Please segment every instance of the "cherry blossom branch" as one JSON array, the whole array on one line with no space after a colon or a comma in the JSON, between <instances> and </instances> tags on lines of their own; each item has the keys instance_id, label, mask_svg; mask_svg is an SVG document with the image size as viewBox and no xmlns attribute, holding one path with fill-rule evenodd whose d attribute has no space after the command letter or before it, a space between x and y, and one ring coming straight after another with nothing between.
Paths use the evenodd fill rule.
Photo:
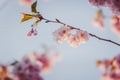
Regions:
<instances>
[{"instance_id":1,"label":"cherry blossom branch","mask_svg":"<svg viewBox=\"0 0 120 80\"><path fill-rule=\"evenodd\" d=\"M105 39L94 34L90 33L89 34L90 36L102 41L108 42L114 44L118 46L120 46L120 44L111 40L107 39ZM67 25L67 24L64 23L57 19L55 21L44 18L42 19L45 20L45 23L50 23L48 22L61 24L63 25ZM79 30L81 29L77 28L76 28L72 26L68 25L69 26L69 28Z\"/></svg>"},{"instance_id":2,"label":"cherry blossom branch","mask_svg":"<svg viewBox=\"0 0 120 80\"><path fill-rule=\"evenodd\" d=\"M120 44L111 40L102 38L93 34L89 33L90 36L98 39L99 40L105 41L111 43L115 44L116 45L120 46Z\"/></svg>"}]
</instances>

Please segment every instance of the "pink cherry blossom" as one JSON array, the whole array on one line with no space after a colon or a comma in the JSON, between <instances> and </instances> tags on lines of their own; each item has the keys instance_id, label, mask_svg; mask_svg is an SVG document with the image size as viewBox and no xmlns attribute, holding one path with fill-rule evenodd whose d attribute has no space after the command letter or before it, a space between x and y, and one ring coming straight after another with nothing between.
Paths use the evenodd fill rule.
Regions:
<instances>
[{"instance_id":1,"label":"pink cherry blossom","mask_svg":"<svg viewBox=\"0 0 120 80\"><path fill-rule=\"evenodd\" d=\"M70 45L71 46L75 48L77 48L80 44L80 38L78 36L71 34L69 36L68 42Z\"/></svg>"},{"instance_id":2,"label":"pink cherry blossom","mask_svg":"<svg viewBox=\"0 0 120 80\"><path fill-rule=\"evenodd\" d=\"M32 37L32 33L30 32L28 32L27 37L30 38Z\"/></svg>"},{"instance_id":3,"label":"pink cherry blossom","mask_svg":"<svg viewBox=\"0 0 120 80\"><path fill-rule=\"evenodd\" d=\"M103 21L105 17L103 14L102 10L100 9L99 9L96 14L94 19L93 20L93 25L101 29L104 29L105 27Z\"/></svg>"},{"instance_id":4,"label":"pink cherry blossom","mask_svg":"<svg viewBox=\"0 0 120 80\"><path fill-rule=\"evenodd\" d=\"M56 53L52 56L47 55L49 54L44 53L43 54L36 56L38 61L42 64L41 69L43 73L47 73L50 72L53 66L58 60L59 57L60 59L60 55L57 53L56 55Z\"/></svg>"},{"instance_id":5,"label":"pink cherry blossom","mask_svg":"<svg viewBox=\"0 0 120 80\"><path fill-rule=\"evenodd\" d=\"M37 58L39 62L40 61L42 64L42 72L45 72L43 73L48 72L50 71L52 67L51 60L52 59L48 58L47 54L42 54Z\"/></svg>"},{"instance_id":6,"label":"pink cherry blossom","mask_svg":"<svg viewBox=\"0 0 120 80\"><path fill-rule=\"evenodd\" d=\"M71 34L73 33L69 34L68 41L68 42L70 45L71 46L75 48L76 48L82 43L86 43L87 42L89 38L89 34L86 32L88 31L78 30L77 29L76 34Z\"/></svg>"},{"instance_id":7,"label":"pink cherry blossom","mask_svg":"<svg viewBox=\"0 0 120 80\"><path fill-rule=\"evenodd\" d=\"M120 54L118 55L117 56L113 58L113 66L115 66L115 67L118 73L118 70L120 74Z\"/></svg>"},{"instance_id":8,"label":"pink cherry blossom","mask_svg":"<svg viewBox=\"0 0 120 80\"><path fill-rule=\"evenodd\" d=\"M111 78L108 74L109 73L106 73L102 75L101 80L115 80Z\"/></svg>"},{"instance_id":9,"label":"pink cherry blossom","mask_svg":"<svg viewBox=\"0 0 120 80\"><path fill-rule=\"evenodd\" d=\"M53 33L54 36L56 41L59 43L63 43L66 39L67 40L69 32L70 31L68 27L67 26L67 25L64 26L63 24L63 26L59 28L59 29L54 32Z\"/></svg>"},{"instance_id":10,"label":"pink cherry blossom","mask_svg":"<svg viewBox=\"0 0 120 80\"><path fill-rule=\"evenodd\" d=\"M102 71L106 71L111 64L111 61L109 60L105 60L103 61L99 61L98 60L97 65Z\"/></svg>"},{"instance_id":11,"label":"pink cherry blossom","mask_svg":"<svg viewBox=\"0 0 120 80\"><path fill-rule=\"evenodd\" d=\"M27 37L30 38L37 35L37 31L36 28L32 28L31 31L28 32Z\"/></svg>"},{"instance_id":12,"label":"pink cherry blossom","mask_svg":"<svg viewBox=\"0 0 120 80\"><path fill-rule=\"evenodd\" d=\"M89 39L89 33L86 31L82 30L78 30L76 35L80 38L80 43L86 43Z\"/></svg>"},{"instance_id":13,"label":"pink cherry blossom","mask_svg":"<svg viewBox=\"0 0 120 80\"><path fill-rule=\"evenodd\" d=\"M104 29L105 28L104 25L103 21L97 18L94 18L93 21L93 25L101 29Z\"/></svg>"},{"instance_id":14,"label":"pink cherry blossom","mask_svg":"<svg viewBox=\"0 0 120 80\"><path fill-rule=\"evenodd\" d=\"M118 35L119 37L120 35L120 18L116 16L114 16L111 21L111 27L114 33Z\"/></svg>"},{"instance_id":15,"label":"pink cherry blossom","mask_svg":"<svg viewBox=\"0 0 120 80\"><path fill-rule=\"evenodd\" d=\"M76 30L75 28L75 30L71 28L73 27L71 26L66 26L68 25L64 26L63 26L56 31L54 32L54 36L56 40L58 43L62 43L66 40L70 46L74 47L74 48L78 47L81 43L86 43L88 41L89 37L89 33L87 31L81 30ZM73 35L72 31L73 30L77 33L74 34Z\"/></svg>"}]
</instances>

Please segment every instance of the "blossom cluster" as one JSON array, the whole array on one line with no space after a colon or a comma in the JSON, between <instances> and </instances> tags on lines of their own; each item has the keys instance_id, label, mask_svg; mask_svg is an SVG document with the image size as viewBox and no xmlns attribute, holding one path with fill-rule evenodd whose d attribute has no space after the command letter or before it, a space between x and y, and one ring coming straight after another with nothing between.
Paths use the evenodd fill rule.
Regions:
<instances>
[{"instance_id":1,"label":"blossom cluster","mask_svg":"<svg viewBox=\"0 0 120 80\"><path fill-rule=\"evenodd\" d=\"M13 73L17 78L19 80L43 80L42 76L40 75L43 73L49 72L52 68L54 64L58 59L58 56L60 56L60 54L56 53L54 55L50 56L46 53L39 54L35 53L33 53L28 56L23 57L22 61L17 62L13 67Z\"/></svg>"},{"instance_id":2,"label":"blossom cluster","mask_svg":"<svg viewBox=\"0 0 120 80\"><path fill-rule=\"evenodd\" d=\"M100 61L97 62L97 66L104 71L106 72L102 75L102 80L120 80L120 54L116 56L113 58L114 59Z\"/></svg>"},{"instance_id":3,"label":"blossom cluster","mask_svg":"<svg viewBox=\"0 0 120 80\"><path fill-rule=\"evenodd\" d=\"M13 68L13 73L17 78L19 80L43 80L43 79L40 74L41 72L41 67L39 63L32 62L29 58L25 57L25 59L24 59L20 62L16 63Z\"/></svg>"},{"instance_id":4,"label":"blossom cluster","mask_svg":"<svg viewBox=\"0 0 120 80\"><path fill-rule=\"evenodd\" d=\"M64 43L62 42L67 41L69 45L75 48L79 46L80 44L85 43L88 41L89 37L89 35L100 40L112 43L118 45L120 45L120 44L117 43L113 41L106 39L102 38L91 33L88 33L87 31L79 29L80 28L76 28L72 26L66 24L57 19L53 20L50 20L43 17L40 13L41 12L38 12L36 8L37 4L37 1L35 1L31 6L31 10L32 14L24 13L23 12L23 17L21 21L22 22L24 22L32 19L36 19L35 23L32 25L30 26L32 27L31 31L29 31L27 35L28 37L32 37L37 35L36 26L37 26L39 22L44 21L46 23L56 23L64 25L61 27L53 33L53 34L55 38L58 43ZM104 28L103 19L104 21L105 16L103 15L101 10L100 9L97 13L95 18L93 22L94 22L94 24L102 29ZM73 33L74 32L76 33Z\"/></svg>"},{"instance_id":5,"label":"blossom cluster","mask_svg":"<svg viewBox=\"0 0 120 80\"><path fill-rule=\"evenodd\" d=\"M103 29L101 30L105 29L104 19L107 17L103 14L103 13L101 9L99 9L96 13L96 14L92 21L92 24L100 29ZM110 18L110 22L111 28L114 33L120 37L120 17L119 17L115 15Z\"/></svg>"},{"instance_id":6,"label":"blossom cluster","mask_svg":"<svg viewBox=\"0 0 120 80\"><path fill-rule=\"evenodd\" d=\"M59 43L64 43L62 42L67 41L69 45L75 48L79 46L80 44L85 43L88 41L89 37L89 33L87 31L81 30L76 30L75 28L75 33L72 32L73 28L72 30L71 26L65 25L61 26L60 28L54 32L53 33L54 36L56 41Z\"/></svg>"},{"instance_id":7,"label":"blossom cluster","mask_svg":"<svg viewBox=\"0 0 120 80\"><path fill-rule=\"evenodd\" d=\"M50 53L50 54L47 52L43 52L39 54L37 53L33 53L23 57L21 61L16 61L10 65L12 65L13 66L7 65L8 66L0 65L0 80L44 80L42 76L43 73L47 73L50 72L53 67L54 64L59 60L60 60L61 55L57 52Z\"/></svg>"},{"instance_id":8,"label":"blossom cluster","mask_svg":"<svg viewBox=\"0 0 120 80\"><path fill-rule=\"evenodd\" d=\"M32 28L31 31L28 32L27 37L30 38L33 36L36 36L37 35L37 31L36 28Z\"/></svg>"},{"instance_id":9,"label":"blossom cluster","mask_svg":"<svg viewBox=\"0 0 120 80\"><path fill-rule=\"evenodd\" d=\"M111 9L113 13L114 13L119 16L120 16L120 0L89 0L90 3L95 6L99 7L104 6L102 7L107 7Z\"/></svg>"}]
</instances>

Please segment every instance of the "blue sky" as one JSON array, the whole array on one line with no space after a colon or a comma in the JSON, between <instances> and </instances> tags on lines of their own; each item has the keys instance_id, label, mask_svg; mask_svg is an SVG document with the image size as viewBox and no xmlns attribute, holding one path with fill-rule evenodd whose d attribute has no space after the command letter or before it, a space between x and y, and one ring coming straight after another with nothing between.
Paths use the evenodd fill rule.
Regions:
<instances>
[{"instance_id":1,"label":"blue sky","mask_svg":"<svg viewBox=\"0 0 120 80\"><path fill-rule=\"evenodd\" d=\"M47 24L43 22L41 22L38 26L38 36L28 39L26 36L27 32L31 29L30 25L34 22L33 21L29 21L25 23L20 23L22 16L21 12L26 12L30 13L30 7L24 7L20 5L19 4L19 0L9 0L11 1L4 9L0 11L0 62L3 63L8 63L14 60L15 59L19 60L20 59L26 54L28 54L34 51L40 51L41 49L41 44L46 44L53 47L61 53L63 57L61 62L57 63L54 67L51 73L52 74L43 75L45 80L96 80L100 80L100 77L102 73L96 66L95 64L97 60L101 60L107 58L112 58L119 53L120 47L117 46L113 44L97 40L97 39L90 37L89 41L85 44L80 45L78 48L73 48L68 45L69 44L63 43L65 44L60 44L56 43L52 35L53 32L61 26L60 24L55 24L51 23ZM44 0L38 0L38 4L37 8L44 17L53 20L56 18L67 24L83 29L87 30L87 31L102 37L105 38L110 39L119 43L120 43L120 38L114 34L111 30L109 19L111 18L106 19L105 22L106 27L105 30L101 30L97 28L93 27L92 23L91 25L91 20L95 14L96 10L98 9L89 4L87 0L50 0L47 2L42 1ZM111 17L112 13L107 9L103 8L104 14ZM0 5L5 1L1 0Z\"/></svg>"}]
</instances>

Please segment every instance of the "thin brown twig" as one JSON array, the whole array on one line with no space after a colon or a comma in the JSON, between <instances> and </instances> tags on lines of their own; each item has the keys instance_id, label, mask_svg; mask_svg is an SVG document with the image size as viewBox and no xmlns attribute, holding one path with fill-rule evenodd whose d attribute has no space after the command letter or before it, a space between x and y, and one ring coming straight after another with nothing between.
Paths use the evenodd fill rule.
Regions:
<instances>
[{"instance_id":1,"label":"thin brown twig","mask_svg":"<svg viewBox=\"0 0 120 80\"><path fill-rule=\"evenodd\" d=\"M120 46L120 44L111 40L103 38L91 33L89 33L90 36L102 41L108 42L114 44L118 46ZM57 19L55 21L43 18L43 20L45 20L47 24L49 22L54 23L58 23L63 25L67 25L67 24L64 23ZM81 30L78 28L76 28L72 26L68 25L68 28L69 27L72 29Z\"/></svg>"},{"instance_id":2,"label":"thin brown twig","mask_svg":"<svg viewBox=\"0 0 120 80\"><path fill-rule=\"evenodd\" d=\"M112 43L116 45L120 46L120 44L111 40L102 38L93 34L89 33L90 36L98 39L99 40L100 40Z\"/></svg>"}]
</instances>

